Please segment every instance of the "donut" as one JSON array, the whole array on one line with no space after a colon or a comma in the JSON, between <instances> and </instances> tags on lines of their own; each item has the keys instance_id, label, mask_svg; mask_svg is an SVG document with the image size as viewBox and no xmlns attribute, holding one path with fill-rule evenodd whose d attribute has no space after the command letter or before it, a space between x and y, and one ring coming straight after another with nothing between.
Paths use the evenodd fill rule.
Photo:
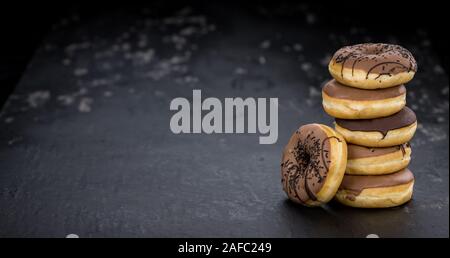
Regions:
<instances>
[{"instance_id":1,"label":"donut","mask_svg":"<svg viewBox=\"0 0 450 258\"><path fill-rule=\"evenodd\" d=\"M367 89L373 89L386 88L406 83L412 79L417 69L417 64L414 58L410 52L401 46L388 44L376 43L366 43L343 47L336 52L329 63L329 70L332 76L338 81L346 85L358 88Z\"/></svg>"},{"instance_id":2,"label":"donut","mask_svg":"<svg viewBox=\"0 0 450 258\"><path fill-rule=\"evenodd\" d=\"M374 176L352 175L345 175L338 191L336 194L335 199L341 203L348 206L362 208L387 208L401 205L409 201L412 197L414 181L414 177L409 169L406 168L391 174Z\"/></svg>"},{"instance_id":3,"label":"donut","mask_svg":"<svg viewBox=\"0 0 450 258\"><path fill-rule=\"evenodd\" d=\"M406 88L402 85L384 89L374 90L368 90L349 87L342 84L335 80L332 80L325 84L322 90L323 104L324 110L330 115L337 118L348 119L368 119L388 116L398 112L406 105Z\"/></svg>"},{"instance_id":4,"label":"donut","mask_svg":"<svg viewBox=\"0 0 450 258\"><path fill-rule=\"evenodd\" d=\"M411 158L411 148L408 142L397 146L381 148L373 148L350 144L347 145L348 153L348 157L346 170L346 174L355 175L379 175L392 173L398 171L407 167Z\"/></svg>"},{"instance_id":5,"label":"donut","mask_svg":"<svg viewBox=\"0 0 450 258\"><path fill-rule=\"evenodd\" d=\"M296 203L308 206L318 206L328 202L332 199L338 189L345 172L347 157L347 147L344 138L330 127L319 124L307 124L299 128L291 137L283 152L281 167L281 181L283 188L289 199Z\"/></svg>"},{"instance_id":6,"label":"donut","mask_svg":"<svg viewBox=\"0 0 450 258\"><path fill-rule=\"evenodd\" d=\"M381 118L354 120L335 118L335 128L345 139L349 143L370 147L388 147L402 144L408 142L413 137L417 127L417 121L415 113L409 107L404 107L402 110L390 116Z\"/></svg>"}]
</instances>

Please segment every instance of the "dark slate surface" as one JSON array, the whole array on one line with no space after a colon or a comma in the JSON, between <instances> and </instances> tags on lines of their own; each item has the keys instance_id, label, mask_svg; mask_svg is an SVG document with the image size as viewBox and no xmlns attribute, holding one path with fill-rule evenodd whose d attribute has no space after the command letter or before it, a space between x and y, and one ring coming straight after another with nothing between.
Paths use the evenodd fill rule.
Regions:
<instances>
[{"instance_id":1,"label":"dark slate surface","mask_svg":"<svg viewBox=\"0 0 450 258\"><path fill-rule=\"evenodd\" d=\"M340 28L320 26L321 17L304 6L300 9L305 21L301 25L278 21L267 14L272 10L229 12L218 7L205 10L183 9L177 14L165 16L146 9L119 13L111 12L89 17L70 16L57 23L33 58L15 91L2 111L0 129L0 236L63 237L71 233L84 237L363 237L371 233L383 237L449 237L448 78L433 51L426 31L420 29L407 36L372 34L364 27ZM344 207L333 202L321 208L304 208L287 201L280 184L279 166L282 148L299 125L314 122L331 124L333 120L324 113L321 106L320 87L329 78L326 63L333 52L342 45L366 41L398 42L411 50L418 59L420 71L408 86L408 105L417 112L420 126L413 141L413 158L410 168L416 175L414 199L402 207L380 210L363 210ZM259 145L257 135L173 135L169 128L169 103L172 98L182 96L191 98L192 89L202 89L203 97L279 97L279 141L272 145Z\"/></svg>"}]
</instances>

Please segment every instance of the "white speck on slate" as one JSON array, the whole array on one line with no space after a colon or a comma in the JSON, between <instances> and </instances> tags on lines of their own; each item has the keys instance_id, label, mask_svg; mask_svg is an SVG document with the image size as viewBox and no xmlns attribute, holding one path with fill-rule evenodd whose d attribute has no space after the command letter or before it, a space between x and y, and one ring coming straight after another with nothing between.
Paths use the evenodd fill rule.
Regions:
<instances>
[{"instance_id":1,"label":"white speck on slate","mask_svg":"<svg viewBox=\"0 0 450 258\"><path fill-rule=\"evenodd\" d=\"M104 97L112 97L113 96L113 92L109 91L105 91L103 94Z\"/></svg>"},{"instance_id":2,"label":"white speck on slate","mask_svg":"<svg viewBox=\"0 0 450 258\"><path fill-rule=\"evenodd\" d=\"M4 122L8 124L12 123L14 121L14 117L8 117L6 118L5 118Z\"/></svg>"},{"instance_id":3,"label":"white speck on slate","mask_svg":"<svg viewBox=\"0 0 450 258\"><path fill-rule=\"evenodd\" d=\"M449 102L447 101L443 101L445 102L440 102L435 104L435 105L432 109L432 113L435 114L448 114L449 106Z\"/></svg>"},{"instance_id":4,"label":"white speck on slate","mask_svg":"<svg viewBox=\"0 0 450 258\"><path fill-rule=\"evenodd\" d=\"M82 89L81 87L77 93L75 93L75 96L80 96L84 95L88 93L88 89L84 87L82 87Z\"/></svg>"},{"instance_id":5,"label":"white speck on slate","mask_svg":"<svg viewBox=\"0 0 450 258\"><path fill-rule=\"evenodd\" d=\"M129 51L131 48L130 44L126 43L123 43L121 47L123 51Z\"/></svg>"},{"instance_id":6,"label":"white speck on slate","mask_svg":"<svg viewBox=\"0 0 450 258\"><path fill-rule=\"evenodd\" d=\"M10 94L10 99L15 99L16 100L20 99L20 95L12 94L11 96Z\"/></svg>"},{"instance_id":7,"label":"white speck on slate","mask_svg":"<svg viewBox=\"0 0 450 258\"><path fill-rule=\"evenodd\" d=\"M185 52L187 53L183 56L174 56L171 58L170 58L169 62L172 64L178 64L186 62L190 57L190 52Z\"/></svg>"},{"instance_id":8,"label":"white speck on slate","mask_svg":"<svg viewBox=\"0 0 450 258\"><path fill-rule=\"evenodd\" d=\"M216 30L216 25L212 24L211 23L208 27L208 30L212 32Z\"/></svg>"},{"instance_id":9,"label":"white speck on slate","mask_svg":"<svg viewBox=\"0 0 450 258\"><path fill-rule=\"evenodd\" d=\"M118 44L114 44L113 46L112 44L111 50L112 52L116 52L120 50L120 46Z\"/></svg>"},{"instance_id":10,"label":"white speck on slate","mask_svg":"<svg viewBox=\"0 0 450 258\"><path fill-rule=\"evenodd\" d=\"M197 83L199 80L197 77L189 75L188 75L184 77L184 81L187 83Z\"/></svg>"},{"instance_id":11,"label":"white speck on slate","mask_svg":"<svg viewBox=\"0 0 450 258\"><path fill-rule=\"evenodd\" d=\"M420 132L425 135L428 142L434 142L441 141L447 139L447 133L441 126L437 126L427 125L426 128L423 124L419 123L417 128L419 132Z\"/></svg>"},{"instance_id":12,"label":"white speck on slate","mask_svg":"<svg viewBox=\"0 0 450 258\"><path fill-rule=\"evenodd\" d=\"M268 40L264 40L264 41L260 43L260 48L265 49L266 49L270 48L271 44L272 43Z\"/></svg>"},{"instance_id":13,"label":"white speck on slate","mask_svg":"<svg viewBox=\"0 0 450 258\"><path fill-rule=\"evenodd\" d=\"M85 68L76 68L74 71L74 75L77 76L83 76L87 74L88 72L89 71Z\"/></svg>"},{"instance_id":14,"label":"white speck on slate","mask_svg":"<svg viewBox=\"0 0 450 258\"><path fill-rule=\"evenodd\" d=\"M316 89L316 88L311 86L310 88L309 86L309 95L310 97L314 97L321 96L321 92Z\"/></svg>"},{"instance_id":15,"label":"white speck on slate","mask_svg":"<svg viewBox=\"0 0 450 258\"><path fill-rule=\"evenodd\" d=\"M147 46L147 39L145 38L140 38L137 44L139 46L137 47L143 48Z\"/></svg>"},{"instance_id":16,"label":"white speck on slate","mask_svg":"<svg viewBox=\"0 0 450 258\"><path fill-rule=\"evenodd\" d=\"M183 48L187 41L185 37L181 36L174 34L176 35L166 36L163 39L164 44L165 43L170 43L174 44L175 48L178 50L184 49Z\"/></svg>"},{"instance_id":17,"label":"white speck on slate","mask_svg":"<svg viewBox=\"0 0 450 258\"><path fill-rule=\"evenodd\" d=\"M18 142L22 141L23 139L23 137L21 136L17 137L15 137L8 141L8 145L11 146Z\"/></svg>"},{"instance_id":18,"label":"white speck on slate","mask_svg":"<svg viewBox=\"0 0 450 258\"><path fill-rule=\"evenodd\" d=\"M96 87L105 85L109 85L110 83L110 81L104 78L99 78L101 79L94 79L91 83L92 87Z\"/></svg>"},{"instance_id":19,"label":"white speck on slate","mask_svg":"<svg viewBox=\"0 0 450 258\"><path fill-rule=\"evenodd\" d=\"M243 75L248 73L249 72L245 69L240 67L237 67L234 72L235 74L239 75Z\"/></svg>"},{"instance_id":20,"label":"white speck on slate","mask_svg":"<svg viewBox=\"0 0 450 258\"><path fill-rule=\"evenodd\" d=\"M406 206L404 206L403 211L404 209L405 213L410 213L409 208Z\"/></svg>"},{"instance_id":21,"label":"white speck on slate","mask_svg":"<svg viewBox=\"0 0 450 258\"><path fill-rule=\"evenodd\" d=\"M64 60L63 58L62 64L66 66L70 65L71 64L71 60L67 58L65 58Z\"/></svg>"},{"instance_id":22,"label":"white speck on slate","mask_svg":"<svg viewBox=\"0 0 450 258\"><path fill-rule=\"evenodd\" d=\"M368 238L378 238L380 237L376 234L369 234L365 237Z\"/></svg>"},{"instance_id":23,"label":"white speck on slate","mask_svg":"<svg viewBox=\"0 0 450 258\"><path fill-rule=\"evenodd\" d=\"M130 33L126 32L125 32L119 37L122 39L128 39L130 37Z\"/></svg>"},{"instance_id":24,"label":"white speck on slate","mask_svg":"<svg viewBox=\"0 0 450 258\"><path fill-rule=\"evenodd\" d=\"M32 93L28 95L27 101L30 107L35 108L39 107L45 104L50 98L50 92L45 90L40 90L42 91L37 91Z\"/></svg>"},{"instance_id":25,"label":"white speck on slate","mask_svg":"<svg viewBox=\"0 0 450 258\"><path fill-rule=\"evenodd\" d=\"M433 69L434 73L439 74L444 74L444 69L438 64L434 66Z\"/></svg>"},{"instance_id":26,"label":"white speck on slate","mask_svg":"<svg viewBox=\"0 0 450 258\"><path fill-rule=\"evenodd\" d=\"M303 46L301 44L297 43L293 45L293 49L296 51L302 51L303 50Z\"/></svg>"},{"instance_id":27,"label":"white speck on slate","mask_svg":"<svg viewBox=\"0 0 450 258\"><path fill-rule=\"evenodd\" d=\"M99 67L100 69L105 70L110 70L114 67L110 64L112 63L106 62L104 62L100 64Z\"/></svg>"},{"instance_id":28,"label":"white speck on slate","mask_svg":"<svg viewBox=\"0 0 450 258\"><path fill-rule=\"evenodd\" d=\"M317 19L316 15L313 13L307 13L306 16L306 21L308 24L312 24L316 23Z\"/></svg>"},{"instance_id":29,"label":"white speck on slate","mask_svg":"<svg viewBox=\"0 0 450 258\"><path fill-rule=\"evenodd\" d=\"M313 66L309 63L306 62L301 64L301 69L305 72L311 71L310 70L312 67Z\"/></svg>"},{"instance_id":30,"label":"white speck on slate","mask_svg":"<svg viewBox=\"0 0 450 258\"><path fill-rule=\"evenodd\" d=\"M185 76L180 78L176 78L175 81L176 83L183 84L196 83L200 80L196 77L191 75L187 75Z\"/></svg>"},{"instance_id":31,"label":"white speck on slate","mask_svg":"<svg viewBox=\"0 0 450 258\"><path fill-rule=\"evenodd\" d=\"M443 181L444 180L440 177L431 173L429 173L429 177L430 177L432 182L438 183L442 183Z\"/></svg>"},{"instance_id":32,"label":"white speck on slate","mask_svg":"<svg viewBox=\"0 0 450 258\"><path fill-rule=\"evenodd\" d=\"M85 113L90 112L92 110L92 106L93 100L92 98L84 97L80 100L80 102L78 108L79 111Z\"/></svg>"},{"instance_id":33,"label":"white speck on slate","mask_svg":"<svg viewBox=\"0 0 450 258\"><path fill-rule=\"evenodd\" d=\"M76 234L69 234L64 238L78 238L80 237Z\"/></svg>"},{"instance_id":34,"label":"white speck on slate","mask_svg":"<svg viewBox=\"0 0 450 258\"><path fill-rule=\"evenodd\" d=\"M165 95L165 93L163 91L155 90L154 93L155 96L159 98L166 96Z\"/></svg>"},{"instance_id":35,"label":"white speck on slate","mask_svg":"<svg viewBox=\"0 0 450 258\"><path fill-rule=\"evenodd\" d=\"M147 74L147 76L156 81L161 79L170 73L170 70L164 69L154 69L156 70L149 71Z\"/></svg>"},{"instance_id":36,"label":"white speck on slate","mask_svg":"<svg viewBox=\"0 0 450 258\"><path fill-rule=\"evenodd\" d=\"M89 48L91 45L91 43L89 42L84 42L80 43L75 43L68 45L65 49L65 51L69 54L73 54L75 51Z\"/></svg>"},{"instance_id":37,"label":"white speck on slate","mask_svg":"<svg viewBox=\"0 0 450 258\"><path fill-rule=\"evenodd\" d=\"M190 26L185 28L180 31L180 35L185 36L190 36L197 32L197 28L193 26Z\"/></svg>"},{"instance_id":38,"label":"white speck on slate","mask_svg":"<svg viewBox=\"0 0 450 258\"><path fill-rule=\"evenodd\" d=\"M62 105L67 106L72 105L75 100L75 98L73 96L69 95L59 95L57 98L57 99Z\"/></svg>"},{"instance_id":39,"label":"white speck on slate","mask_svg":"<svg viewBox=\"0 0 450 258\"><path fill-rule=\"evenodd\" d=\"M264 56L260 56L258 59L258 62L262 65L266 64L266 58Z\"/></svg>"},{"instance_id":40,"label":"white speck on slate","mask_svg":"<svg viewBox=\"0 0 450 258\"><path fill-rule=\"evenodd\" d=\"M152 61L154 56L154 51L153 49L149 49L145 51L137 51L132 57L135 64L141 65L146 64Z\"/></svg>"}]
</instances>

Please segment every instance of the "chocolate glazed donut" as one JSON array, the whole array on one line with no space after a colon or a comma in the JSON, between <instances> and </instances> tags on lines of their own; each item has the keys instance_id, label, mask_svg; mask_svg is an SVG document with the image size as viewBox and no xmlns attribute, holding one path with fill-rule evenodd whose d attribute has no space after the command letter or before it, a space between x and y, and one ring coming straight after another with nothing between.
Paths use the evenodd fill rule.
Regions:
<instances>
[{"instance_id":1,"label":"chocolate glazed donut","mask_svg":"<svg viewBox=\"0 0 450 258\"><path fill-rule=\"evenodd\" d=\"M406 83L412 79L417 69L417 64L414 58L410 52L401 46L388 44L376 43L366 43L341 48L335 53L329 64L329 70L332 76L338 81L346 85L358 88L369 89L386 88Z\"/></svg>"},{"instance_id":2,"label":"chocolate glazed donut","mask_svg":"<svg viewBox=\"0 0 450 258\"><path fill-rule=\"evenodd\" d=\"M345 140L330 128L323 125L315 124L311 124L303 126L293 134L283 153L281 168L281 172L283 189L292 201L308 206L317 206L330 200L336 192L344 173L347 157L347 152Z\"/></svg>"},{"instance_id":3,"label":"chocolate glazed donut","mask_svg":"<svg viewBox=\"0 0 450 258\"><path fill-rule=\"evenodd\" d=\"M375 90L368 90L351 87L344 85L333 79L324 85L322 91L323 102L322 102L324 110L330 115L336 118L347 119L369 119L383 117L391 115L401 110L406 105L406 89L404 85L400 85L388 88Z\"/></svg>"},{"instance_id":4,"label":"chocolate glazed donut","mask_svg":"<svg viewBox=\"0 0 450 258\"><path fill-rule=\"evenodd\" d=\"M346 170L346 175L378 175L389 174L398 171L407 167L410 162L412 150L409 143L399 145L390 147L379 148L367 147L352 144L348 144L348 158Z\"/></svg>"},{"instance_id":5,"label":"chocolate glazed donut","mask_svg":"<svg viewBox=\"0 0 450 258\"><path fill-rule=\"evenodd\" d=\"M335 118L335 127L337 131L343 135L347 142L368 147L387 147L399 145L410 141L416 131L417 125L417 119L415 114L409 107L404 107L402 110L390 116L372 119L352 120Z\"/></svg>"},{"instance_id":6,"label":"chocolate glazed donut","mask_svg":"<svg viewBox=\"0 0 450 258\"><path fill-rule=\"evenodd\" d=\"M350 175L345 175L341 185L335 197L342 204L354 207L363 208L387 208L401 205L407 202L411 199L413 194L414 178L413 174L409 169L405 168L397 172L385 175L366 176Z\"/></svg>"}]
</instances>

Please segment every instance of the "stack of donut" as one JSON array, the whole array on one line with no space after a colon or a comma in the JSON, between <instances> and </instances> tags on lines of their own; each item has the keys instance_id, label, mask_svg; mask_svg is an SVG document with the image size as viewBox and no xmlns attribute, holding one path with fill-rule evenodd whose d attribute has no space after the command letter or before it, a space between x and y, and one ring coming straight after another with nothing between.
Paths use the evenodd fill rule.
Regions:
<instances>
[{"instance_id":1,"label":"stack of donut","mask_svg":"<svg viewBox=\"0 0 450 258\"><path fill-rule=\"evenodd\" d=\"M417 70L417 65L411 53L402 47L397 45L368 43L350 46L339 49L332 58L329 64L329 70L334 79L325 84L322 90L323 106L326 112L335 118L335 130L342 135L347 144L347 163L344 176L335 196L339 202L354 207L377 208L398 206L410 200L413 192L414 176L407 167L410 161L411 151L409 143L417 128L417 121L416 116L412 110L406 106L406 91L405 84L411 80Z\"/></svg>"},{"instance_id":2,"label":"stack of donut","mask_svg":"<svg viewBox=\"0 0 450 258\"><path fill-rule=\"evenodd\" d=\"M283 188L290 200L306 206L319 206L330 201L333 197L345 205L364 208L383 208L397 206L409 201L412 197L414 177L408 167L411 157L411 149L409 142L413 136L417 127L417 119L413 111L406 106L406 89L404 84L412 79L417 69L416 63L410 52L400 46L385 44L360 44L339 49L330 61L329 70L334 79L325 84L322 90L323 106L326 112L335 118L335 129L319 124L309 124L301 126L291 137L283 152L281 167L281 181Z\"/></svg>"}]
</instances>

